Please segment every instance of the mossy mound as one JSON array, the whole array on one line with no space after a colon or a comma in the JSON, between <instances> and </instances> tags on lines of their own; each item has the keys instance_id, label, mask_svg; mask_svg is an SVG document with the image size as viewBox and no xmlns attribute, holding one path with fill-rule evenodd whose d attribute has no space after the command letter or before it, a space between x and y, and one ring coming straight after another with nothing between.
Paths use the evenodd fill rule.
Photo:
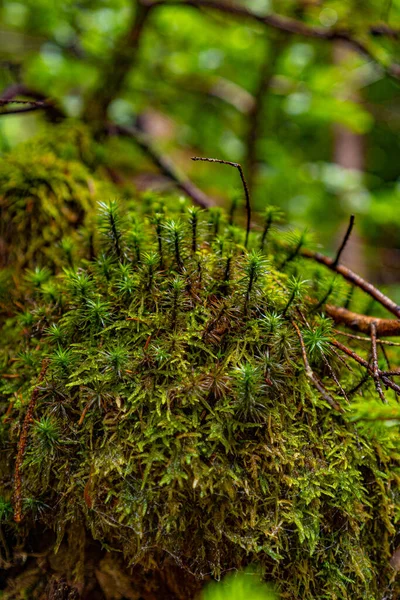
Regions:
<instances>
[{"instance_id":1,"label":"mossy mound","mask_svg":"<svg viewBox=\"0 0 400 600\"><path fill-rule=\"evenodd\" d=\"M105 195L113 195L112 185L98 168L102 161L99 152L83 125L67 122L41 134L4 155L0 164L0 267L11 266L14 272L23 267L52 266L65 259L65 253L71 257L83 244L76 233L79 227L87 227L97 202ZM90 228L86 235L90 237Z\"/></svg>"},{"instance_id":2,"label":"mossy mound","mask_svg":"<svg viewBox=\"0 0 400 600\"><path fill-rule=\"evenodd\" d=\"M83 591L93 567L84 546L95 539L126 569L147 569L160 573L169 560L186 573L165 596L143 572L136 597L114 587L113 598L191 598L198 581L256 562L280 591L282 598L381 599L386 590L398 597L389 562L396 540L395 522L398 516L399 439L397 427L370 428L351 422L352 407L343 396L364 375L348 370L331 348L331 322L322 315L320 301L332 281L313 277L313 283L304 281L311 273L296 255L297 240L282 244L282 232L251 234L248 250L244 248L245 232L230 225L220 209L207 212L147 197L135 212L124 213L115 203L101 207L100 226L102 237L92 260L84 260L54 277L45 269L28 272L22 313L7 324L1 358L1 473L3 478L2 529L9 545L8 561L26 545L35 552L34 532L41 528L55 533L52 557L62 544L64 572ZM306 375L299 333L304 341L311 367L326 391L323 398ZM361 387L365 403L377 395L371 379ZM25 431L27 444L19 470L15 458ZM41 597L32 586L29 597ZM34 421L26 419L28 404ZM262 237L266 252L259 252Z\"/></svg>"}]
</instances>

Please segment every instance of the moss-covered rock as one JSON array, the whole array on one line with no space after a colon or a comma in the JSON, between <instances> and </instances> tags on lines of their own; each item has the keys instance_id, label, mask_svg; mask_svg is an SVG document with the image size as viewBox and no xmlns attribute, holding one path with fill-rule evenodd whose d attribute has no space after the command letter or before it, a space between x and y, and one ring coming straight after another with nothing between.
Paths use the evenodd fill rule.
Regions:
<instances>
[{"instance_id":1,"label":"moss-covered rock","mask_svg":"<svg viewBox=\"0 0 400 600\"><path fill-rule=\"evenodd\" d=\"M251 233L248 251L244 248L244 231L228 224L223 211L200 212L178 201L166 202L148 196L134 212L114 203L101 206L99 226L101 237L91 260L82 259L54 277L45 267L26 273L23 307L4 329L0 373L2 503L0 509L6 553L2 561L10 566L23 547L38 553L38 531L47 531L53 563L61 556L61 564L46 571L74 582L87 599L94 571L105 598L191 598L202 580L257 562L268 579L277 585L283 598L381 599L386 590L398 597L389 562L396 540L396 521L398 517L399 436L397 426L354 424L354 408L345 395L364 376L354 367L351 372L331 347L332 324L321 312L321 301L332 281L315 276L296 254L298 239L283 240L283 232ZM315 389L304 367L301 339L315 375L325 392ZM377 396L372 379L356 389L364 403ZM117 561L120 567L107 576L104 561ZM160 577L171 563L169 586ZM332 294L343 298L348 290L335 287ZM42 597L33 584L30 597ZM172 576L179 567L183 577ZM88 544L98 549L90 555ZM110 553L106 559L100 545Z\"/></svg>"}]
</instances>

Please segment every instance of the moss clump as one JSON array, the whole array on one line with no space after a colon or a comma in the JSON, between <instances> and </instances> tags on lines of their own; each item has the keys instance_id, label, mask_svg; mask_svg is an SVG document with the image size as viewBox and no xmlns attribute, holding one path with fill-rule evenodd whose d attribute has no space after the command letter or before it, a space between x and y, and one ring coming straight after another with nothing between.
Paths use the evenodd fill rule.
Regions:
<instances>
[{"instance_id":1,"label":"moss clump","mask_svg":"<svg viewBox=\"0 0 400 600\"><path fill-rule=\"evenodd\" d=\"M26 538L34 548L33 533L40 527L55 531L53 554L60 548L72 560L62 560L66 576L83 586L90 569L85 563L84 538L98 541L128 567L161 572L167 558L188 574L168 597L190 598L188 579L218 577L227 570L257 562L285 598L380 599L387 588L397 597L389 561L395 539L395 523L398 513L399 440L394 428L368 428L351 422L352 409L342 395L360 376L355 368L351 373L331 350L331 323L316 308L332 282L325 279L306 282L310 274L296 254L298 237L282 246L282 233L251 233L248 252L243 246L245 232L229 224L224 212L201 212L176 202L174 208L149 198L134 212L126 213L114 203L100 207L101 239L92 260L83 260L59 276L27 274L23 311L4 329L9 343L2 348L0 468L3 476L2 525L11 546ZM12 521L13 476L22 423L44 358L50 360L45 379L39 385L22 466L22 490L13 503L20 503L24 519L20 525ZM306 376L296 325L301 330L312 368L327 392L323 398ZM135 585L143 598L153 598L152 584L143 581ZM364 399L377 396L373 384L367 381L363 388ZM259 253L261 238L266 254Z\"/></svg>"},{"instance_id":2,"label":"moss clump","mask_svg":"<svg viewBox=\"0 0 400 600\"><path fill-rule=\"evenodd\" d=\"M75 246L83 246L75 231L80 227L88 225L96 204L103 195L112 193L112 186L99 170L100 156L88 133L79 124L67 123L54 128L19 146L3 156L0 166L0 267L11 265L14 271L22 267L52 266L77 252ZM59 251L55 248L60 245Z\"/></svg>"}]
</instances>

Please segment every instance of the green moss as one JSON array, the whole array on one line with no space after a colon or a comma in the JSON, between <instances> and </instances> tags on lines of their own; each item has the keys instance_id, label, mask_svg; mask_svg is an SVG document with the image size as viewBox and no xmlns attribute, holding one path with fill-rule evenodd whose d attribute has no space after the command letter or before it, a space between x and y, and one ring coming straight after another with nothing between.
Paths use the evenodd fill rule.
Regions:
<instances>
[{"instance_id":1,"label":"green moss","mask_svg":"<svg viewBox=\"0 0 400 600\"><path fill-rule=\"evenodd\" d=\"M0 511L11 540L17 531L22 537L39 526L54 530L57 549L72 527L78 525L108 550L122 554L124 564L157 569L167 555L200 580L257 562L267 580L274 582L283 598L380 599L388 587L397 594L389 561L396 539L400 445L397 426L372 428L353 422L354 411L341 394L363 374L348 370L330 349L331 323L315 307L331 286L331 277L316 276L298 255L299 235L284 243L282 231L252 232L248 252L243 248L245 232L230 225L228 215L190 210L176 200L169 204L148 196L133 213L114 203L100 206L99 238L94 257L70 264L65 257L65 272L56 276L30 271L25 280L26 289L21 313L7 323L1 356L0 389L3 497ZM21 425L44 357L51 359L45 382L41 385L22 470L24 522L13 524L9 504L12 496L14 463ZM293 319L302 331L312 368L344 412L335 411L307 379ZM372 380L362 386L363 403L377 396ZM329 296L344 300L348 289L334 285Z\"/></svg>"},{"instance_id":2,"label":"green moss","mask_svg":"<svg viewBox=\"0 0 400 600\"><path fill-rule=\"evenodd\" d=\"M65 261L71 263L78 249L89 245L88 237L93 233L90 224L90 218L97 203L103 196L115 193L110 183L101 171L101 155L82 125L68 122L43 133L32 140L20 145L2 157L0 167L0 266L11 265L14 271L21 267L46 265L51 267ZM78 235L77 230L82 226L89 230Z\"/></svg>"}]
</instances>

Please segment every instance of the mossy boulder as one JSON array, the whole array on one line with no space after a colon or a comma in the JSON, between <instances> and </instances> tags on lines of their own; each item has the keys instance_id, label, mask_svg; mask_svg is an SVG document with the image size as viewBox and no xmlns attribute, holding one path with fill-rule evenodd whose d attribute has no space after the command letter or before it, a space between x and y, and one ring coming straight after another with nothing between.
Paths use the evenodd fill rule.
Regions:
<instances>
[{"instance_id":1,"label":"mossy boulder","mask_svg":"<svg viewBox=\"0 0 400 600\"><path fill-rule=\"evenodd\" d=\"M244 247L245 231L230 224L223 211L202 212L179 200L166 201L147 196L133 212L113 202L99 208L99 239L91 259L85 257L56 276L44 268L26 274L22 309L3 327L0 372L2 502L0 506L3 564L10 572L3 598L14 598L12 585L22 552L33 554L30 565L40 571L29 588L29 598L40 598L51 576L63 578L85 598L193 598L204 581L253 562L260 565L266 579L276 584L282 598L378 599L388 590L394 599L400 592L388 561L396 545L396 524L399 514L399 427L354 421L356 398L375 403L376 393L372 378L357 386L363 375L356 366L349 368L332 348L332 322L324 316L322 303L332 279L314 271L297 254L298 240L284 237L282 231L251 232L248 249ZM312 369L325 393L313 387L305 369L302 340ZM336 285L330 296L343 301L349 291Z\"/></svg>"}]
</instances>

